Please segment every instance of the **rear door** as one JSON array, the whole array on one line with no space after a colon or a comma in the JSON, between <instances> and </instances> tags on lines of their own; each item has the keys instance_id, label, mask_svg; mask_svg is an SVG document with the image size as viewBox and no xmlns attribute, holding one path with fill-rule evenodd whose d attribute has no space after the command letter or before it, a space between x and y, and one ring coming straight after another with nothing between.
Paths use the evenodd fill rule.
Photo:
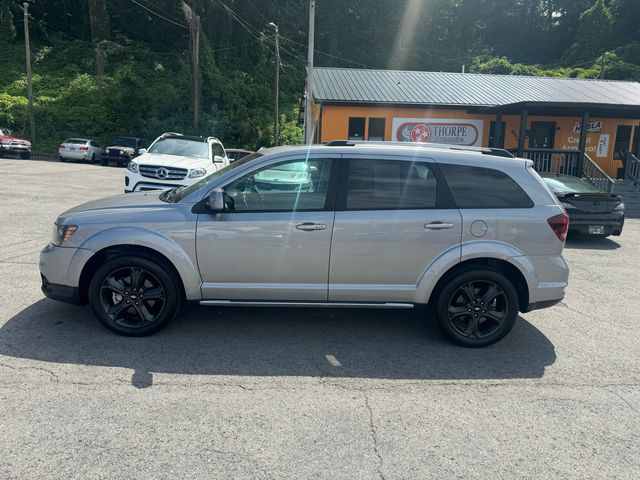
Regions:
<instances>
[{"instance_id":1,"label":"rear door","mask_svg":"<svg viewBox=\"0 0 640 480\"><path fill-rule=\"evenodd\" d=\"M418 282L430 264L445 252L453 250L459 255L462 219L458 210L447 201L448 193L431 160L371 155L366 156L353 154L342 160L338 201L332 238L329 277L329 301L387 302L413 302Z\"/></svg>"}]
</instances>

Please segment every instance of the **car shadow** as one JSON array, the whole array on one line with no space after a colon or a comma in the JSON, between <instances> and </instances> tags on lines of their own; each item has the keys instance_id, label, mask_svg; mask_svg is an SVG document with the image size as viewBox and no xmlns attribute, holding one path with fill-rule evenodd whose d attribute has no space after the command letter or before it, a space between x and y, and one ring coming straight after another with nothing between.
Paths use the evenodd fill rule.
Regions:
<instances>
[{"instance_id":1,"label":"car shadow","mask_svg":"<svg viewBox=\"0 0 640 480\"><path fill-rule=\"evenodd\" d=\"M545 367L555 363L554 345L532 324L520 317L511 333L495 345L482 349L471 349L455 346L442 337L433 322L426 320L425 309L405 311L358 309L321 309L215 308L190 305L164 330L151 337L139 338L121 337L103 328L93 317L89 309L42 299L11 318L0 330L0 355L66 364L126 367L134 370L132 385L145 388L151 384L153 372L198 375L269 376L301 376L390 379L494 379L543 377Z\"/></svg>"},{"instance_id":2,"label":"car shadow","mask_svg":"<svg viewBox=\"0 0 640 480\"><path fill-rule=\"evenodd\" d=\"M619 243L607 237L598 237L576 236L569 236L565 244L565 248L572 249L581 249L604 250L614 250L622 247Z\"/></svg>"}]
</instances>

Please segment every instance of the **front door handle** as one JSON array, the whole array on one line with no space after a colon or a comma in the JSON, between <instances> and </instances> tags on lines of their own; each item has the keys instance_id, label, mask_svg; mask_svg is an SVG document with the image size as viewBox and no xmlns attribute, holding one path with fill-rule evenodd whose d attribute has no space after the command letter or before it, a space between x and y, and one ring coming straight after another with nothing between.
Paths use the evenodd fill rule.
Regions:
<instances>
[{"instance_id":1,"label":"front door handle","mask_svg":"<svg viewBox=\"0 0 640 480\"><path fill-rule=\"evenodd\" d=\"M433 222L431 223L423 225L425 229L434 230L438 230L451 229L454 227L453 223Z\"/></svg>"},{"instance_id":2,"label":"front door handle","mask_svg":"<svg viewBox=\"0 0 640 480\"><path fill-rule=\"evenodd\" d=\"M308 222L306 222L301 224L296 225L296 229L306 231L326 230L328 225L324 224L319 224Z\"/></svg>"}]
</instances>

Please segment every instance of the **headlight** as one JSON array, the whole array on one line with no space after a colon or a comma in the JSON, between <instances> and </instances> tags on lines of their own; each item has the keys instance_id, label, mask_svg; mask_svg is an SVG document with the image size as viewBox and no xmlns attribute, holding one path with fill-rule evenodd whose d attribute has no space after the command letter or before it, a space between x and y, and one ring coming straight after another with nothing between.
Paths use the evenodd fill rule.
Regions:
<instances>
[{"instance_id":1,"label":"headlight","mask_svg":"<svg viewBox=\"0 0 640 480\"><path fill-rule=\"evenodd\" d=\"M130 172L134 173L138 173L139 169L138 168L138 164L135 162L131 161L127 164L127 168Z\"/></svg>"},{"instance_id":2,"label":"headlight","mask_svg":"<svg viewBox=\"0 0 640 480\"><path fill-rule=\"evenodd\" d=\"M0 144L5 145L10 145L11 142L8 140L2 140L1 139Z\"/></svg>"},{"instance_id":3,"label":"headlight","mask_svg":"<svg viewBox=\"0 0 640 480\"><path fill-rule=\"evenodd\" d=\"M619 211L624 211L625 207L624 203L621 202L621 203L617 205L614 209L614 211L616 211L621 212Z\"/></svg>"},{"instance_id":4,"label":"headlight","mask_svg":"<svg viewBox=\"0 0 640 480\"><path fill-rule=\"evenodd\" d=\"M64 242L68 241L77 230L79 228L75 225L54 225L52 242L54 245L61 246Z\"/></svg>"},{"instance_id":5,"label":"headlight","mask_svg":"<svg viewBox=\"0 0 640 480\"><path fill-rule=\"evenodd\" d=\"M206 174L206 170L202 168L195 168L197 169L192 169L189 173L188 177L191 178L196 178L204 176Z\"/></svg>"},{"instance_id":6,"label":"headlight","mask_svg":"<svg viewBox=\"0 0 640 480\"><path fill-rule=\"evenodd\" d=\"M566 210L570 210L577 209L577 207L571 204L563 202L560 202L561 206Z\"/></svg>"}]
</instances>

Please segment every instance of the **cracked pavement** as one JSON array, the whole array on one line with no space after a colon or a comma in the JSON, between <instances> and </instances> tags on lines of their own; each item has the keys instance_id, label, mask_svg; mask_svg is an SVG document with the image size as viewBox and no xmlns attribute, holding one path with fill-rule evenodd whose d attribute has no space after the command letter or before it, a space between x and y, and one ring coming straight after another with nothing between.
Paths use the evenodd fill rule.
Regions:
<instances>
[{"instance_id":1,"label":"cracked pavement","mask_svg":"<svg viewBox=\"0 0 640 480\"><path fill-rule=\"evenodd\" d=\"M98 325L89 310L44 299L39 289L38 252L47 241L56 215L79 202L122 191L123 170L90 165L1 159L0 168L5 183L0 195L3 240L0 250L0 479L76 478L81 479L181 478L202 479L439 479L640 478L640 342L637 336L640 220L628 220L621 238L571 240L564 252L572 271L565 301L553 308L521 315L510 336L488 349L470 350L450 345L425 318L425 311L327 310L187 307L180 318L156 336L141 339L117 337Z\"/></svg>"}]
</instances>

